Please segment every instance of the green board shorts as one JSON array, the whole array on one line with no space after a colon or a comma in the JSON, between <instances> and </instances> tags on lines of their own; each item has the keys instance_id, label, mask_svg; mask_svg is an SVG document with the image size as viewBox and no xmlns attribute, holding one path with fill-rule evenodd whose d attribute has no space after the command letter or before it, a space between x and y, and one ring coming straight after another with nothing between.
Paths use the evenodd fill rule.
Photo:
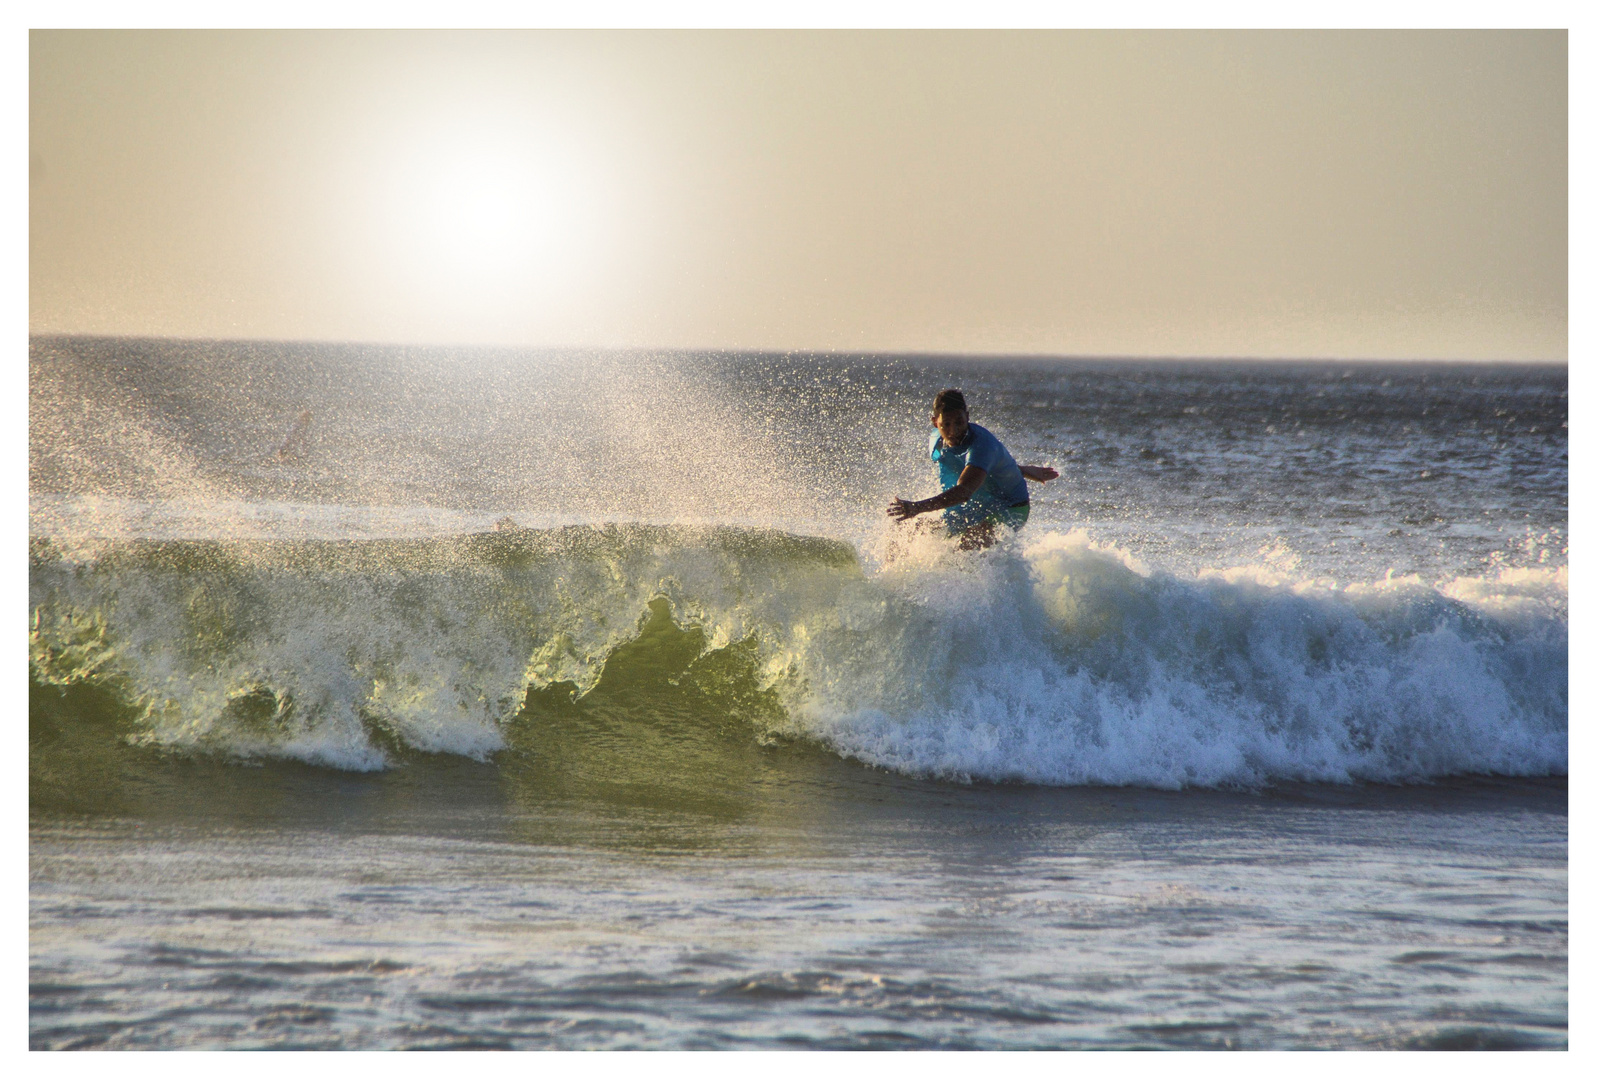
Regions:
<instances>
[{"instance_id":1,"label":"green board shorts","mask_svg":"<svg viewBox=\"0 0 1597 1080\"><path fill-rule=\"evenodd\" d=\"M978 526L987 525L1001 525L1017 531L1029 521L1030 501L1002 508L987 506L972 507L969 502L945 511L945 523L951 535L958 535Z\"/></svg>"}]
</instances>

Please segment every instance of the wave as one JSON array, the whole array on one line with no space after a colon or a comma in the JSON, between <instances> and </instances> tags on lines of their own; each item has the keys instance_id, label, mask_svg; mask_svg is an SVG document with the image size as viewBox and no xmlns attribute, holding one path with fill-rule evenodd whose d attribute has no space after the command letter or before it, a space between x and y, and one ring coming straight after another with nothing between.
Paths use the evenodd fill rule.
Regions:
<instances>
[{"instance_id":1,"label":"wave","mask_svg":"<svg viewBox=\"0 0 1597 1080\"><path fill-rule=\"evenodd\" d=\"M610 696L622 737L644 738L654 710L677 709L680 723L726 732L747 744L801 741L865 763L919 776L1064 785L1255 786L1284 780L1416 782L1452 774L1566 775L1568 644L1567 568L1515 570L1432 585L1411 577L1344 585L1247 567L1184 577L1152 570L1081 533L1046 533L984 553L959 553L928 537L901 547L851 544L766 530L629 525L497 532L428 540L30 541L30 672L40 692L88 693L103 704L51 722L108 726L122 742L178 753L293 760L345 770L378 770L422 753L486 759L554 737L558 705Z\"/></svg>"}]
</instances>

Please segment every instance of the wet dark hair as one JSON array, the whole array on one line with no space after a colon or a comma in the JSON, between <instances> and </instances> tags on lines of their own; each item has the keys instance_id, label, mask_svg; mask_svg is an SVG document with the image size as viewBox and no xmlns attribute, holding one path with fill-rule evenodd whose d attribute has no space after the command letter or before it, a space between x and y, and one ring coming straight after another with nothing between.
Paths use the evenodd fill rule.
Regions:
<instances>
[{"instance_id":1,"label":"wet dark hair","mask_svg":"<svg viewBox=\"0 0 1597 1080\"><path fill-rule=\"evenodd\" d=\"M961 390L952 388L945 388L938 392L934 399L931 413L934 417L943 415L947 412L956 410L969 412Z\"/></svg>"}]
</instances>

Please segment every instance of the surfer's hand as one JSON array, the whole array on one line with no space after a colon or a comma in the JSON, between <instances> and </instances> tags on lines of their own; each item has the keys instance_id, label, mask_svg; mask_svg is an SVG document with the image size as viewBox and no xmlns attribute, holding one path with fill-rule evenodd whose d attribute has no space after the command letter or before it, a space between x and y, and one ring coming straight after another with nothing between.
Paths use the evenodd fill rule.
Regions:
<instances>
[{"instance_id":1,"label":"surfer's hand","mask_svg":"<svg viewBox=\"0 0 1597 1080\"><path fill-rule=\"evenodd\" d=\"M895 498L887 510L889 516L899 520L907 520L917 515L920 511L915 508L914 504L901 498Z\"/></svg>"},{"instance_id":2,"label":"surfer's hand","mask_svg":"<svg viewBox=\"0 0 1597 1080\"><path fill-rule=\"evenodd\" d=\"M1046 482L1058 478L1059 474L1056 469L1046 466L1024 465L1019 469L1027 479L1042 482Z\"/></svg>"}]
</instances>

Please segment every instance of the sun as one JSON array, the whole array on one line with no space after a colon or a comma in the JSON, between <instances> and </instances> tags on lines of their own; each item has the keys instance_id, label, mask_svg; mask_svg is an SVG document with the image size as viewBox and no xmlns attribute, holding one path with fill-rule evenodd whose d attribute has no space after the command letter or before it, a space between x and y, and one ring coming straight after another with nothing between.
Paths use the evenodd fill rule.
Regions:
<instances>
[{"instance_id":1,"label":"sun","mask_svg":"<svg viewBox=\"0 0 1597 1080\"><path fill-rule=\"evenodd\" d=\"M592 216L585 193L583 159L554 134L533 127L466 116L400 131L372 183L372 223L381 241L377 272L399 284L417 303L474 306L514 295L528 302L557 293L583 256L582 234Z\"/></svg>"},{"instance_id":2,"label":"sun","mask_svg":"<svg viewBox=\"0 0 1597 1080\"><path fill-rule=\"evenodd\" d=\"M498 274L547 254L558 239L558 197L552 182L553 163L536 161L533 155L503 148L450 141L416 154L399 176L395 198L396 224L410 236L413 257L422 265L432 265L451 274Z\"/></svg>"}]
</instances>

